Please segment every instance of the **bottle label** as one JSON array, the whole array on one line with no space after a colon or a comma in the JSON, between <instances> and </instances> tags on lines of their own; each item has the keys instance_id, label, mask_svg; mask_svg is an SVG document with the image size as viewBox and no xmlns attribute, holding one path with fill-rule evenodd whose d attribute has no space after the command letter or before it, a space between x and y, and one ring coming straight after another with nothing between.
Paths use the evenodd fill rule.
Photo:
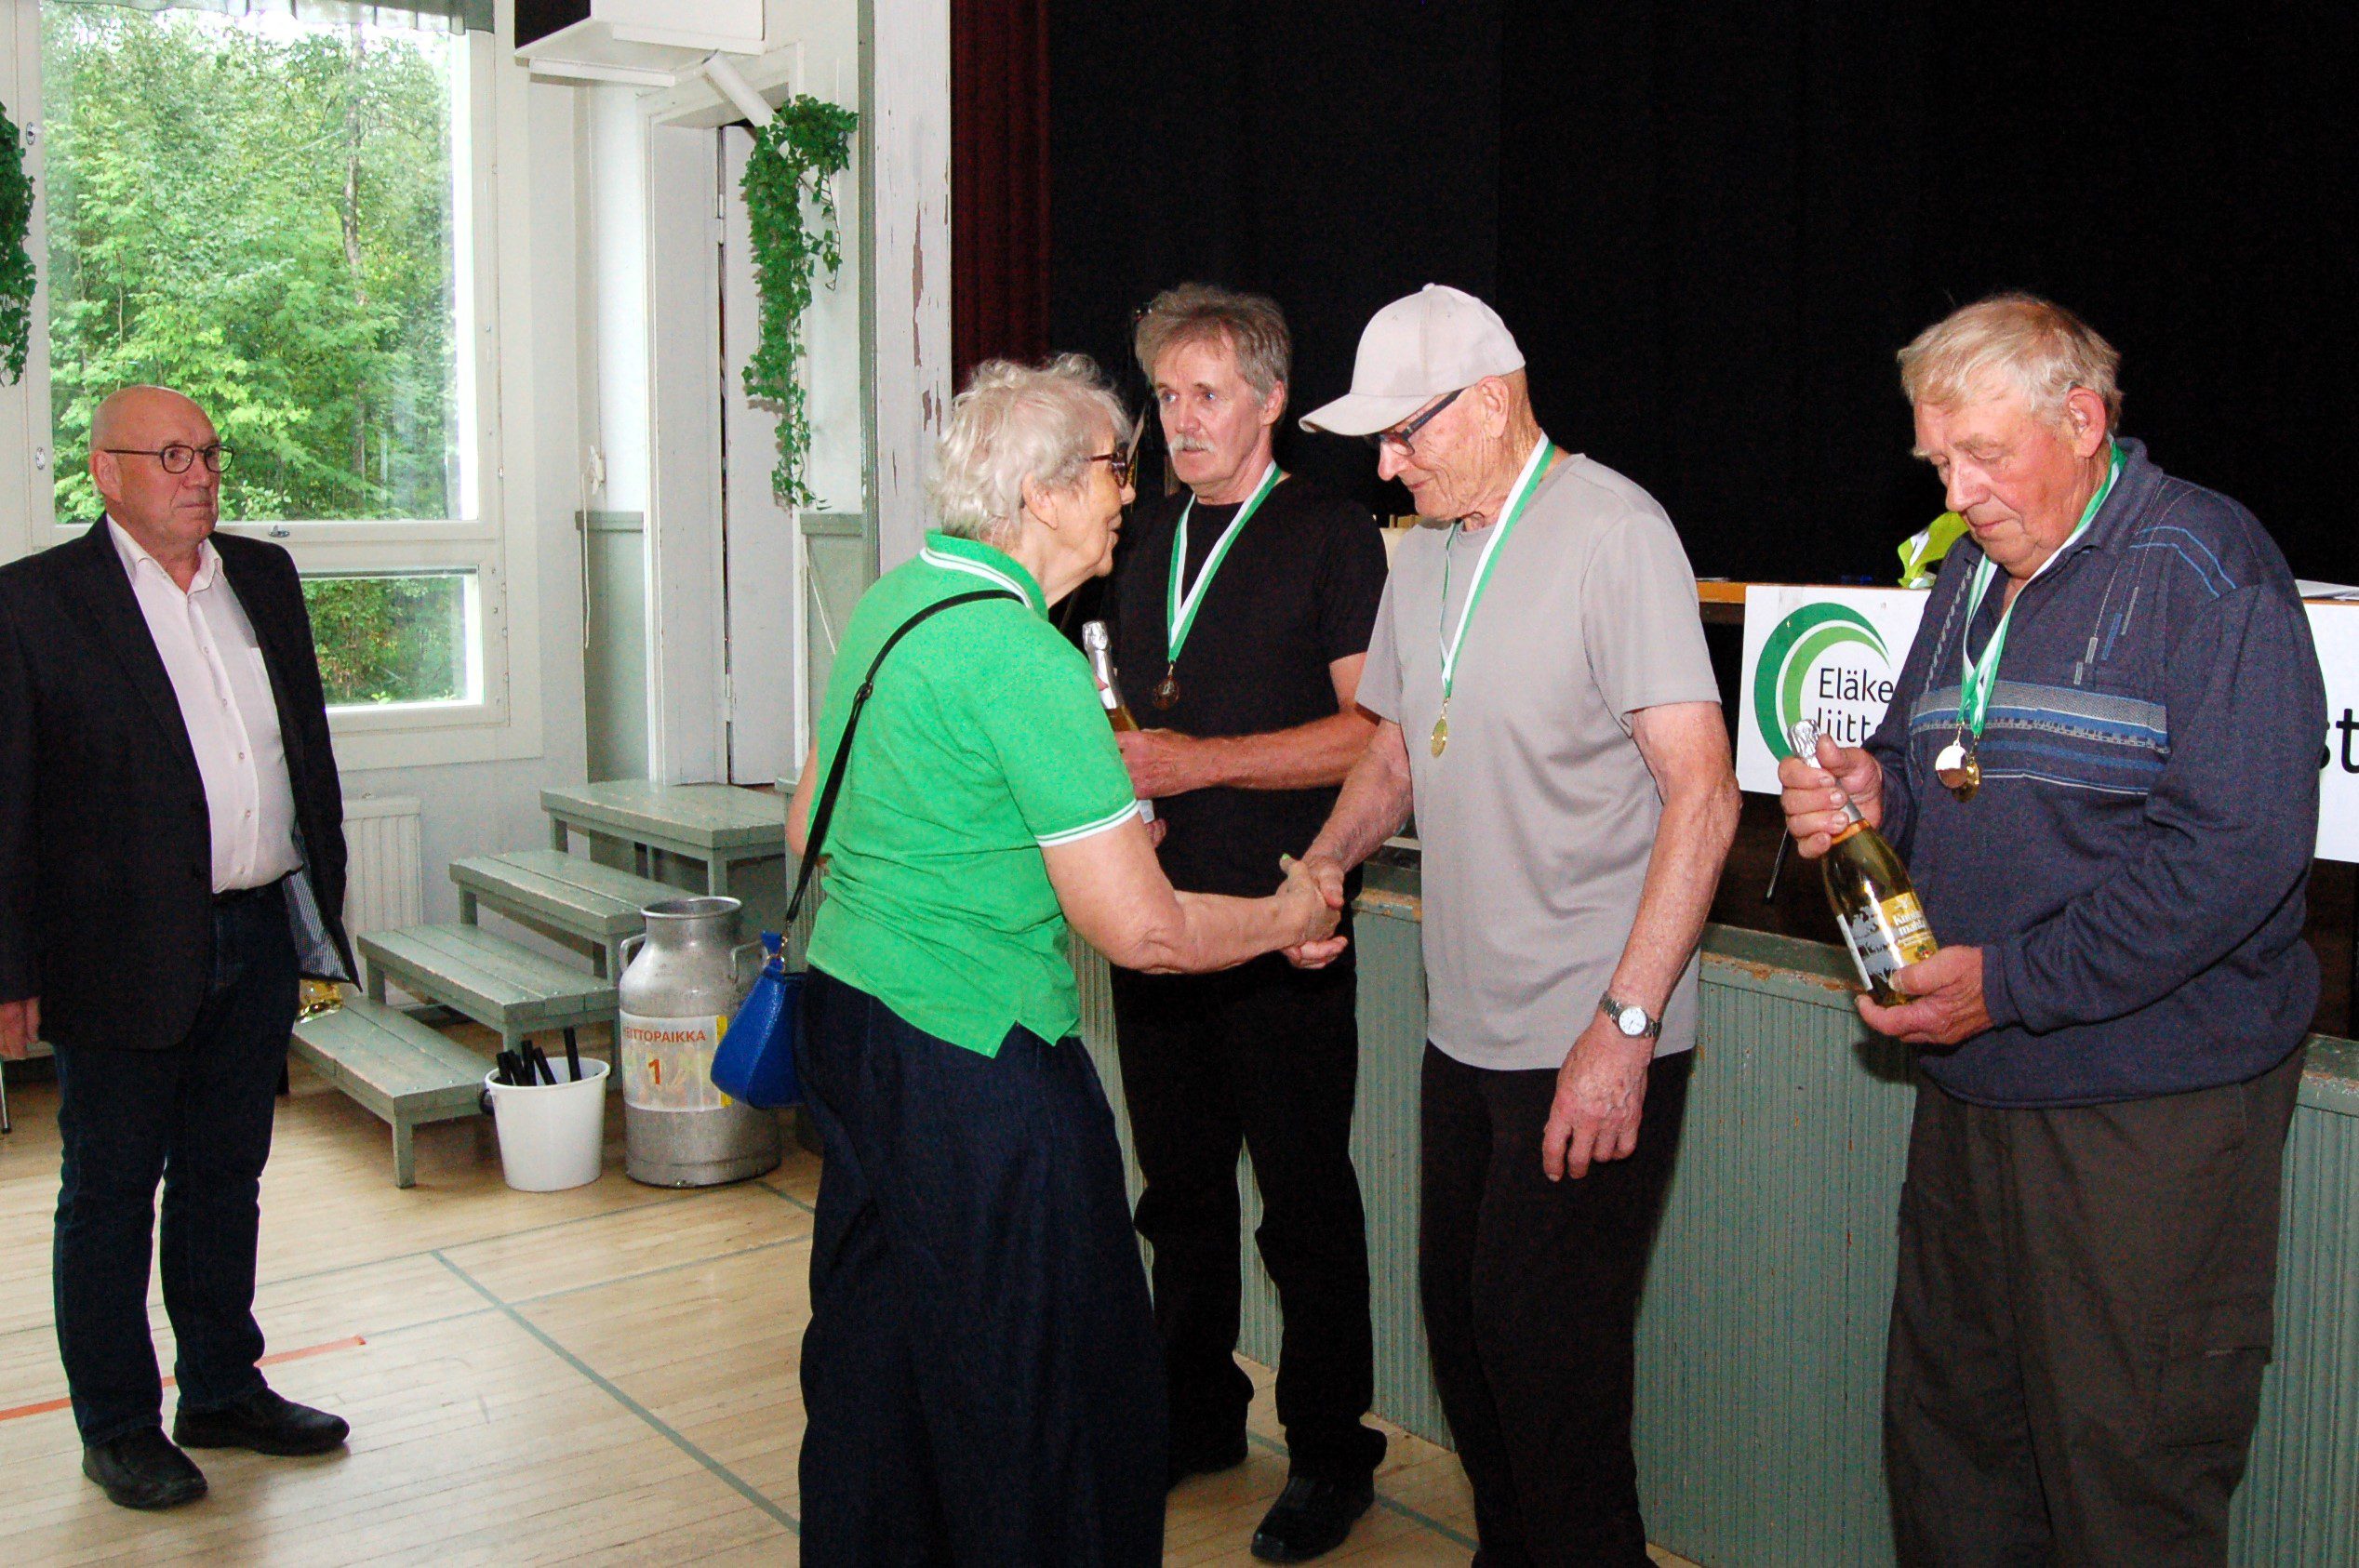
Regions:
<instances>
[{"instance_id":1,"label":"bottle label","mask_svg":"<svg viewBox=\"0 0 2359 1568\"><path fill-rule=\"evenodd\" d=\"M657 1017L626 1013L620 1015L621 1075L625 1105L642 1110L693 1111L721 1110L735 1102L711 1082L712 1060L729 1022L726 1017Z\"/></svg>"},{"instance_id":2,"label":"bottle label","mask_svg":"<svg viewBox=\"0 0 2359 1568\"><path fill-rule=\"evenodd\" d=\"M1111 713L1118 707L1118 698L1110 685L1101 684L1098 687L1103 708Z\"/></svg>"},{"instance_id":3,"label":"bottle label","mask_svg":"<svg viewBox=\"0 0 2359 1568\"><path fill-rule=\"evenodd\" d=\"M1912 892L1896 894L1842 918L1838 923L1863 984L1872 990L1899 969L1930 957L1939 950L1918 897Z\"/></svg>"}]
</instances>

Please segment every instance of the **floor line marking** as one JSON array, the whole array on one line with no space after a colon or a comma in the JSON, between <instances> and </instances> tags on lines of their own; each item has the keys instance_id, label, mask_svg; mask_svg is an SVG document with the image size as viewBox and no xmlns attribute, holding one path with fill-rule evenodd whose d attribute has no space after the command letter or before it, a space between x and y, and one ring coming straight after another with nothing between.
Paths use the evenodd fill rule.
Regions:
<instances>
[{"instance_id":1,"label":"floor line marking","mask_svg":"<svg viewBox=\"0 0 2359 1568\"><path fill-rule=\"evenodd\" d=\"M593 1368L436 1248L429 1255L539 1343L709 1472L798 1537L802 1534L799 1521Z\"/></svg>"},{"instance_id":2,"label":"floor line marking","mask_svg":"<svg viewBox=\"0 0 2359 1568\"><path fill-rule=\"evenodd\" d=\"M1375 1502L1388 1510L1412 1521L1471 1551L1477 1549L1477 1542L1472 1537L1411 1506L1388 1495L1379 1490L1375 1492ZM1290 1452L1285 1444L1258 1432L1248 1431L1250 1441L1278 1455L1290 1457Z\"/></svg>"},{"instance_id":3,"label":"floor line marking","mask_svg":"<svg viewBox=\"0 0 2359 1568\"><path fill-rule=\"evenodd\" d=\"M257 1361L257 1367L271 1365L338 1350L366 1346L367 1340L361 1335L353 1335L338 1340L265 1355ZM0 1422L49 1413L70 1407L71 1397L57 1399L0 1410ZM165 1375L161 1381L164 1388L173 1388L178 1383L175 1375Z\"/></svg>"}]
</instances>

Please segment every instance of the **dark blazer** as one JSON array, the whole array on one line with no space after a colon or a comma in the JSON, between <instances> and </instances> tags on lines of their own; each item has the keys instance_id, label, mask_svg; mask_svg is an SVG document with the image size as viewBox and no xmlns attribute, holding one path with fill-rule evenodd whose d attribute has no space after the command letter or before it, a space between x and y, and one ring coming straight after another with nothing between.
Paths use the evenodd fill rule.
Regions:
<instances>
[{"instance_id":1,"label":"dark blazer","mask_svg":"<svg viewBox=\"0 0 2359 1568\"><path fill-rule=\"evenodd\" d=\"M177 698L103 519L80 538L0 567L0 1001L39 996L43 1036L57 1044L155 1050L177 1044L189 1031L209 987L212 958L211 841L207 798ZM278 546L219 533L212 541L258 640L275 698L312 900L326 939L305 966L316 972L331 955L354 972L340 920L346 872L341 799L308 616L292 558Z\"/></svg>"}]
</instances>

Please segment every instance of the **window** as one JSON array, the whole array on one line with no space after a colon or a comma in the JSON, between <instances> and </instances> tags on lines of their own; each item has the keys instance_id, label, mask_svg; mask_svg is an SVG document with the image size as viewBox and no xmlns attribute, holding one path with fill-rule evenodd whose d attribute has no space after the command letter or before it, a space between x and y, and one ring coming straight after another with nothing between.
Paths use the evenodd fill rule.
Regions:
<instances>
[{"instance_id":1,"label":"window","mask_svg":"<svg viewBox=\"0 0 2359 1568\"><path fill-rule=\"evenodd\" d=\"M282 542L298 559L338 733L498 722L506 716L500 614L499 496L480 477L495 461L495 429L477 389L494 385L492 335L479 329L477 299L489 291L489 179L473 150L489 142L491 40L431 12L477 9L426 0L411 7L240 4L206 0L137 8L84 0L41 0L38 38L46 245L47 446L57 456L47 490L57 538L87 527L100 507L85 463L92 411L113 388L140 380L178 386L207 406L233 457L223 472L222 526Z\"/></svg>"}]
</instances>

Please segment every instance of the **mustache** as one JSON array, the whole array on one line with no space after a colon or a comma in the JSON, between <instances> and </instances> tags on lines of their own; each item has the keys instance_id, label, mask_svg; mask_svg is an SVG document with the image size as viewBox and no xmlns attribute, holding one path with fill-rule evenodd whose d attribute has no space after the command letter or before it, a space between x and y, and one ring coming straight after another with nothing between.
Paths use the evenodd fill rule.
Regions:
<instances>
[{"instance_id":1,"label":"mustache","mask_svg":"<svg viewBox=\"0 0 2359 1568\"><path fill-rule=\"evenodd\" d=\"M1178 437L1169 442L1169 450L1175 454L1183 453L1207 453L1213 450L1211 444L1199 438L1188 437Z\"/></svg>"}]
</instances>

